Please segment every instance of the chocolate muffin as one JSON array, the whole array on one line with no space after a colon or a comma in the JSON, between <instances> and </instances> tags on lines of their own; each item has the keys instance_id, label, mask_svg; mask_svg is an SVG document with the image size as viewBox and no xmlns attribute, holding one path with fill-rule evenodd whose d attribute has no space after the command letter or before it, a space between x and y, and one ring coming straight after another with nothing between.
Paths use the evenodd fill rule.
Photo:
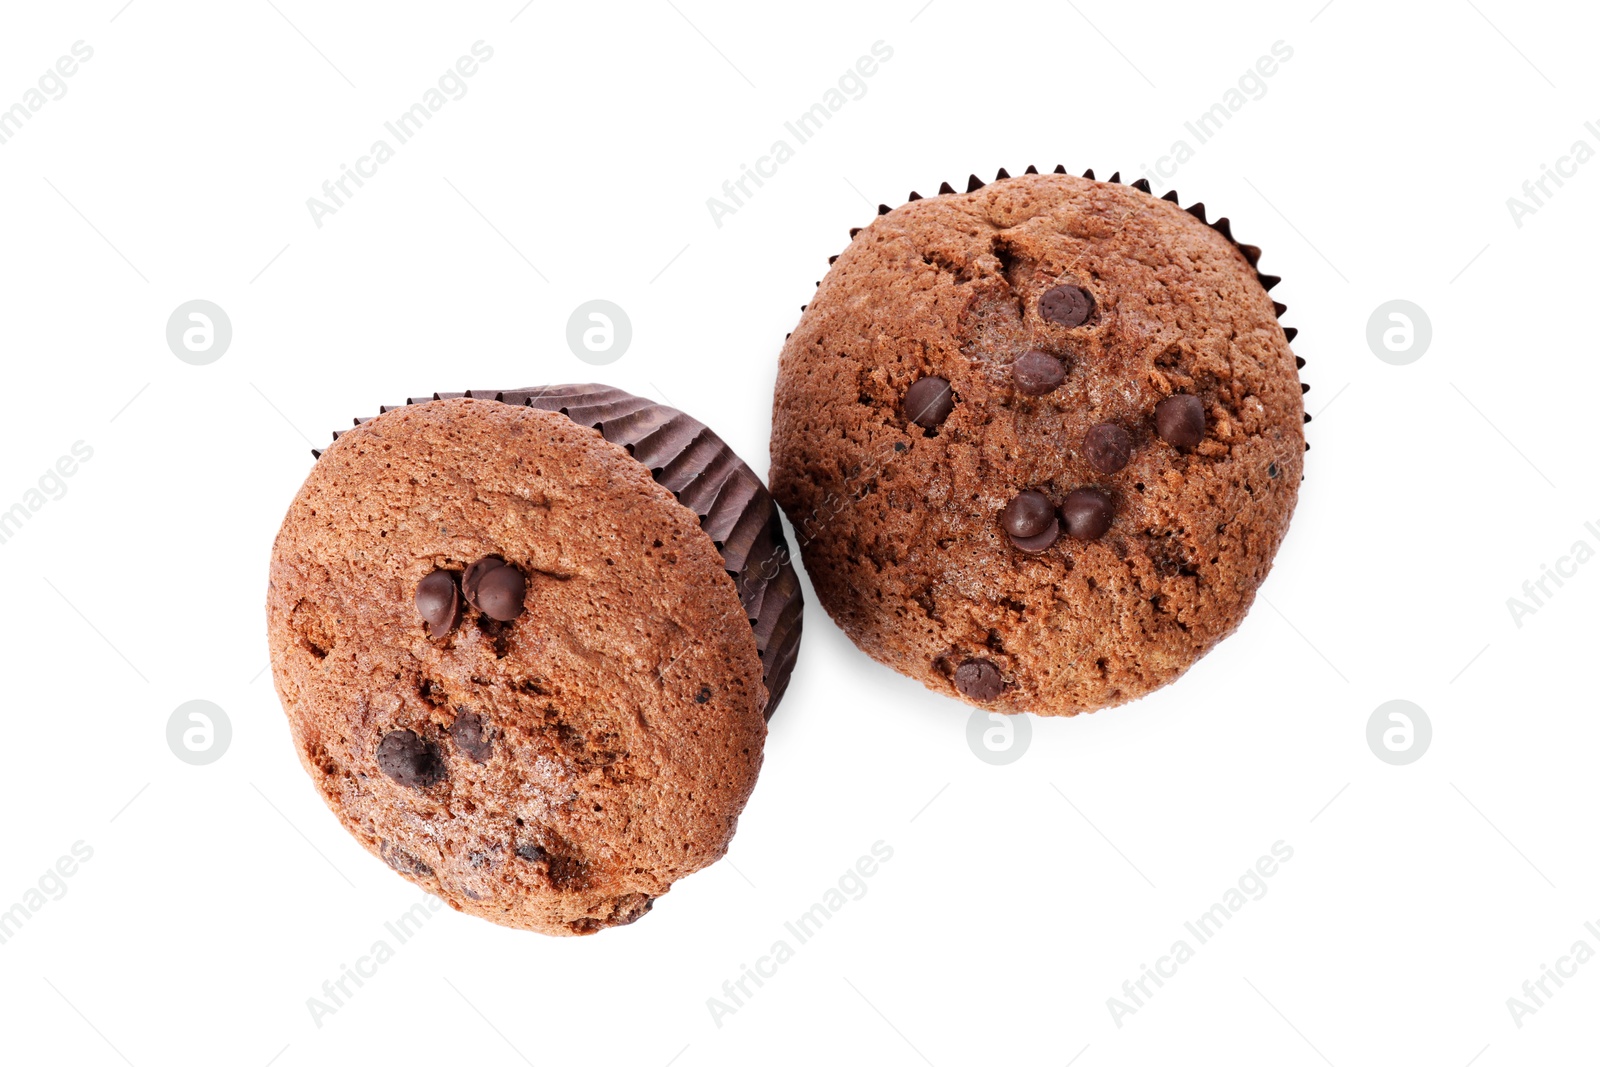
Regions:
<instances>
[{"instance_id":1,"label":"chocolate muffin","mask_svg":"<svg viewBox=\"0 0 1600 1067\"><path fill-rule=\"evenodd\" d=\"M1256 272L1259 249L1234 242L1227 219L1208 225L1203 204L1182 210L1174 193L1157 200L1142 181L1130 186L1032 169L912 201L854 232L782 350L774 406L770 485L792 523L817 595L834 620L870 656L940 692L992 710L1066 716L1130 701L1174 679L1240 624L1286 531L1302 477L1304 385L1269 290L1279 280Z\"/></svg>"},{"instance_id":2,"label":"chocolate muffin","mask_svg":"<svg viewBox=\"0 0 1600 1067\"><path fill-rule=\"evenodd\" d=\"M765 725L783 692L799 646L802 603L774 504L757 477L709 429L679 412L606 386L582 385L443 395L411 401L334 436L292 503L272 550L267 608L273 676L300 759L327 804L354 837L398 872L455 908L506 925L562 936L634 922L677 880L723 856L761 764Z\"/></svg>"}]
</instances>

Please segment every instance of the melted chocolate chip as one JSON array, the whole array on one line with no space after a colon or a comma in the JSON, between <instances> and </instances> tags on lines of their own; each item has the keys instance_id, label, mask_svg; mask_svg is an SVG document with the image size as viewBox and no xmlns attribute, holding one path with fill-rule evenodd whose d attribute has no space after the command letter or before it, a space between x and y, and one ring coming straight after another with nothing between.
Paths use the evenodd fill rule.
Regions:
<instances>
[{"instance_id":1,"label":"melted chocolate chip","mask_svg":"<svg viewBox=\"0 0 1600 1067\"><path fill-rule=\"evenodd\" d=\"M448 731L457 748L473 762L484 763L489 759L492 753L492 741L485 736L481 716L474 712L458 709L457 716Z\"/></svg>"},{"instance_id":2,"label":"melted chocolate chip","mask_svg":"<svg viewBox=\"0 0 1600 1067\"><path fill-rule=\"evenodd\" d=\"M1204 405L1198 397L1186 394L1177 394L1165 398L1156 405L1155 418L1157 433L1166 442L1182 450L1192 449L1202 442L1205 431L1205 418Z\"/></svg>"},{"instance_id":3,"label":"melted chocolate chip","mask_svg":"<svg viewBox=\"0 0 1600 1067\"><path fill-rule=\"evenodd\" d=\"M1069 493L1063 503L1061 511L1068 535L1078 540L1093 540L1103 535L1112 526L1113 506L1110 496L1101 490L1090 488L1078 488Z\"/></svg>"},{"instance_id":4,"label":"melted chocolate chip","mask_svg":"<svg viewBox=\"0 0 1600 1067\"><path fill-rule=\"evenodd\" d=\"M918 380L907 389L901 404L902 414L910 421L928 429L937 428L951 414L954 402L950 384L946 379L936 376L928 376Z\"/></svg>"},{"instance_id":5,"label":"melted chocolate chip","mask_svg":"<svg viewBox=\"0 0 1600 1067\"><path fill-rule=\"evenodd\" d=\"M435 748L409 729L388 732L381 740L376 750L376 760L383 773L401 785L413 788L425 788L445 779L446 769Z\"/></svg>"},{"instance_id":6,"label":"melted chocolate chip","mask_svg":"<svg viewBox=\"0 0 1600 1067\"><path fill-rule=\"evenodd\" d=\"M419 877L432 877L435 873L431 866L387 841L379 841L379 854L391 868L402 873L409 873Z\"/></svg>"},{"instance_id":7,"label":"melted chocolate chip","mask_svg":"<svg viewBox=\"0 0 1600 1067\"><path fill-rule=\"evenodd\" d=\"M1073 285L1061 285L1047 291L1040 298L1038 304L1039 313L1044 319L1068 328L1080 326L1089 319L1095 308L1094 297L1086 290Z\"/></svg>"},{"instance_id":8,"label":"melted chocolate chip","mask_svg":"<svg viewBox=\"0 0 1600 1067\"><path fill-rule=\"evenodd\" d=\"M1019 392L1029 396L1043 396L1055 390L1065 381L1066 369L1062 361L1051 354L1038 350L1029 350L1013 362L1011 369L1014 385Z\"/></svg>"},{"instance_id":9,"label":"melted chocolate chip","mask_svg":"<svg viewBox=\"0 0 1600 1067\"><path fill-rule=\"evenodd\" d=\"M1004 686L999 669L991 662L983 659L968 659L957 667L954 677L954 685L959 692L970 699L985 702L991 701L1001 694Z\"/></svg>"},{"instance_id":10,"label":"melted chocolate chip","mask_svg":"<svg viewBox=\"0 0 1600 1067\"><path fill-rule=\"evenodd\" d=\"M1129 434L1118 425L1109 422L1095 425L1087 432L1084 442L1084 454L1087 461L1096 470L1106 474L1118 473L1128 462L1132 451L1132 442Z\"/></svg>"},{"instance_id":11,"label":"melted chocolate chip","mask_svg":"<svg viewBox=\"0 0 1600 1067\"><path fill-rule=\"evenodd\" d=\"M444 637L455 624L461 614L461 600L455 571L435 570L421 580L415 589L415 604L420 615L428 625L430 636L437 638Z\"/></svg>"},{"instance_id":12,"label":"melted chocolate chip","mask_svg":"<svg viewBox=\"0 0 1600 1067\"><path fill-rule=\"evenodd\" d=\"M568 841L547 830L537 830L534 838L525 840L515 845L514 850L516 856L530 863L544 865L547 878L557 890L582 889L588 882L588 872L587 863Z\"/></svg>"},{"instance_id":13,"label":"melted chocolate chip","mask_svg":"<svg viewBox=\"0 0 1600 1067\"><path fill-rule=\"evenodd\" d=\"M613 903L610 925L615 926L627 925L636 921L652 909L654 898L642 893L630 893L617 898Z\"/></svg>"},{"instance_id":14,"label":"melted chocolate chip","mask_svg":"<svg viewBox=\"0 0 1600 1067\"><path fill-rule=\"evenodd\" d=\"M1047 496L1035 490L1024 490L1014 496L1001 513L1001 523L1006 532L1014 537L1032 537L1045 531L1054 517L1054 508Z\"/></svg>"},{"instance_id":15,"label":"melted chocolate chip","mask_svg":"<svg viewBox=\"0 0 1600 1067\"><path fill-rule=\"evenodd\" d=\"M523 612L527 583L525 577L519 568L508 564L488 571L480 579L475 590L476 607L491 618L503 622L515 621Z\"/></svg>"}]
</instances>

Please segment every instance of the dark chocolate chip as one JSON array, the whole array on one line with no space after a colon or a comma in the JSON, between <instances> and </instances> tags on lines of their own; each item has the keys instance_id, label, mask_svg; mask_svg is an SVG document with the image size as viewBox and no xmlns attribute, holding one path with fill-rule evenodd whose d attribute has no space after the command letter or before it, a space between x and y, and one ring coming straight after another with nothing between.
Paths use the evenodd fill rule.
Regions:
<instances>
[{"instance_id":1,"label":"dark chocolate chip","mask_svg":"<svg viewBox=\"0 0 1600 1067\"><path fill-rule=\"evenodd\" d=\"M563 890L581 888L587 883L587 865L581 856L574 851L569 843L558 836L545 831L536 839L523 841L514 847L515 854L528 862L545 865L546 875L555 888Z\"/></svg>"},{"instance_id":2,"label":"dark chocolate chip","mask_svg":"<svg viewBox=\"0 0 1600 1067\"><path fill-rule=\"evenodd\" d=\"M1018 391L1029 396L1043 396L1053 391L1062 384L1066 376L1066 369L1061 360L1051 354L1038 350L1029 350L1015 360L1012 365L1013 382Z\"/></svg>"},{"instance_id":3,"label":"dark chocolate chip","mask_svg":"<svg viewBox=\"0 0 1600 1067\"><path fill-rule=\"evenodd\" d=\"M1045 531L1054 517L1054 508L1047 496L1035 490L1023 490L1010 500L1001 513L1001 523L1006 532L1013 537L1027 538L1035 536Z\"/></svg>"},{"instance_id":4,"label":"dark chocolate chip","mask_svg":"<svg viewBox=\"0 0 1600 1067\"><path fill-rule=\"evenodd\" d=\"M519 568L508 564L488 571L479 580L476 590L476 606L485 614L498 621L507 622L514 620L523 613L527 582L525 577Z\"/></svg>"},{"instance_id":5,"label":"dark chocolate chip","mask_svg":"<svg viewBox=\"0 0 1600 1067\"><path fill-rule=\"evenodd\" d=\"M485 735L481 716L474 712L458 709L457 716L448 731L457 748L470 759L477 763L485 763L492 755L492 742Z\"/></svg>"},{"instance_id":6,"label":"dark chocolate chip","mask_svg":"<svg viewBox=\"0 0 1600 1067\"><path fill-rule=\"evenodd\" d=\"M947 418L953 409L953 395L948 380L937 376L927 376L913 383L907 390L902 401L901 412L908 420L929 429L936 428Z\"/></svg>"},{"instance_id":7,"label":"dark chocolate chip","mask_svg":"<svg viewBox=\"0 0 1600 1067\"><path fill-rule=\"evenodd\" d=\"M421 580L415 589L415 602L418 612L428 625L430 636L438 639L448 633L459 617L461 609L460 592L455 571L435 570Z\"/></svg>"},{"instance_id":8,"label":"dark chocolate chip","mask_svg":"<svg viewBox=\"0 0 1600 1067\"><path fill-rule=\"evenodd\" d=\"M493 571L507 566L505 559L492 555L481 558L467 567L462 575L461 584L462 593L467 603L475 610L482 611L478 598L478 592L484 577Z\"/></svg>"},{"instance_id":9,"label":"dark chocolate chip","mask_svg":"<svg viewBox=\"0 0 1600 1067\"><path fill-rule=\"evenodd\" d=\"M982 659L968 659L957 667L954 677L954 685L959 692L970 699L985 702L991 701L1000 695L1004 687L1000 672L992 662Z\"/></svg>"},{"instance_id":10,"label":"dark chocolate chip","mask_svg":"<svg viewBox=\"0 0 1600 1067\"><path fill-rule=\"evenodd\" d=\"M1059 520L1052 514L1049 523L1042 532L1029 537L1019 537L1007 534L1011 542L1018 550L1031 554L1037 554L1046 550L1058 540L1061 528Z\"/></svg>"},{"instance_id":11,"label":"dark chocolate chip","mask_svg":"<svg viewBox=\"0 0 1600 1067\"><path fill-rule=\"evenodd\" d=\"M1113 506L1111 498L1101 490L1090 488L1078 488L1069 493L1062 506L1061 512L1068 535L1079 540L1092 540L1101 536L1110 528L1113 514Z\"/></svg>"},{"instance_id":12,"label":"dark chocolate chip","mask_svg":"<svg viewBox=\"0 0 1600 1067\"><path fill-rule=\"evenodd\" d=\"M443 780L446 775L446 769L435 748L411 730L397 730L387 733L377 746L376 757L379 768L388 776L401 785L413 788L424 788Z\"/></svg>"},{"instance_id":13,"label":"dark chocolate chip","mask_svg":"<svg viewBox=\"0 0 1600 1067\"><path fill-rule=\"evenodd\" d=\"M1084 455L1090 465L1102 473L1113 474L1125 467L1131 456L1132 442L1128 433L1118 425L1109 422L1095 425L1087 432L1084 442Z\"/></svg>"},{"instance_id":14,"label":"dark chocolate chip","mask_svg":"<svg viewBox=\"0 0 1600 1067\"><path fill-rule=\"evenodd\" d=\"M402 873L409 873L419 877L432 877L435 873L431 866L407 852L382 839L379 843L379 854L391 868Z\"/></svg>"},{"instance_id":15,"label":"dark chocolate chip","mask_svg":"<svg viewBox=\"0 0 1600 1067\"><path fill-rule=\"evenodd\" d=\"M1185 450L1194 448L1204 439L1205 421L1204 405L1198 397L1186 394L1175 394L1164 399L1155 407L1155 418L1157 433L1163 440L1177 448Z\"/></svg>"},{"instance_id":16,"label":"dark chocolate chip","mask_svg":"<svg viewBox=\"0 0 1600 1067\"><path fill-rule=\"evenodd\" d=\"M642 893L629 893L619 897L613 902L610 926L623 926L633 923L652 910L654 898Z\"/></svg>"},{"instance_id":17,"label":"dark chocolate chip","mask_svg":"<svg viewBox=\"0 0 1600 1067\"><path fill-rule=\"evenodd\" d=\"M1086 290L1074 285L1061 285L1047 291L1039 299L1038 306L1040 315L1047 320L1065 327L1077 327L1086 322L1094 312L1095 304L1093 296Z\"/></svg>"},{"instance_id":18,"label":"dark chocolate chip","mask_svg":"<svg viewBox=\"0 0 1600 1067\"><path fill-rule=\"evenodd\" d=\"M701 704L708 702L711 698L712 692L709 687L702 687L697 693L695 697L695 702Z\"/></svg>"}]
</instances>

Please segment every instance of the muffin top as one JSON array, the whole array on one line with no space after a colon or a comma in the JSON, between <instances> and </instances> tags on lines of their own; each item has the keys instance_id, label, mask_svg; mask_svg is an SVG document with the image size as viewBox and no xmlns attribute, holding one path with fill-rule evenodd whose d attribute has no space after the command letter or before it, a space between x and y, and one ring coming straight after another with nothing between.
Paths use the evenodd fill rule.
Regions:
<instances>
[{"instance_id":1,"label":"muffin top","mask_svg":"<svg viewBox=\"0 0 1600 1067\"><path fill-rule=\"evenodd\" d=\"M621 446L558 412L463 397L396 408L345 433L322 455L289 509L272 554L267 611L273 673L300 758L328 805L361 843L411 880L459 909L502 923L557 934L585 933L637 919L674 881L722 856L761 764L767 692L755 633L721 553L696 516Z\"/></svg>"},{"instance_id":2,"label":"muffin top","mask_svg":"<svg viewBox=\"0 0 1600 1067\"><path fill-rule=\"evenodd\" d=\"M1303 410L1295 358L1249 249L1175 204L1135 188L1064 175L1027 175L907 204L875 219L838 258L782 351L774 408L771 486L790 519L818 596L834 620L870 655L934 689L995 711L1071 714L1122 703L1170 681L1240 623L1285 534L1302 476Z\"/></svg>"}]
</instances>

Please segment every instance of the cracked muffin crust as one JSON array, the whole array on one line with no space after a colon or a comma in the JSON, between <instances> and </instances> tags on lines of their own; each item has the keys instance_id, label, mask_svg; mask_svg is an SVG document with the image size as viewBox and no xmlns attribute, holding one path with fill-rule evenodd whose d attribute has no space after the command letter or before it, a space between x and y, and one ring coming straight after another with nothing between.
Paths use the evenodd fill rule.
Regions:
<instances>
[{"instance_id":1,"label":"cracked muffin crust","mask_svg":"<svg viewBox=\"0 0 1600 1067\"><path fill-rule=\"evenodd\" d=\"M346 830L395 870L456 908L501 924L552 934L585 934L636 920L678 879L722 857L760 769L769 697L757 633L721 549L696 514L624 447L565 414L503 400L462 397L397 407L342 434L320 458L291 506L273 548L267 605L273 674L301 762ZM672 411L639 401L634 420Z\"/></svg>"},{"instance_id":2,"label":"cracked muffin crust","mask_svg":"<svg viewBox=\"0 0 1600 1067\"><path fill-rule=\"evenodd\" d=\"M792 523L817 594L833 619L866 653L934 690L992 710L1068 716L1132 700L1176 678L1242 621L1287 529L1301 479L1304 417L1296 359L1254 263L1260 253L1204 223L1203 207L1189 211L1134 187L1031 172L886 209L839 255L782 351L774 405L770 484Z\"/></svg>"}]
</instances>

